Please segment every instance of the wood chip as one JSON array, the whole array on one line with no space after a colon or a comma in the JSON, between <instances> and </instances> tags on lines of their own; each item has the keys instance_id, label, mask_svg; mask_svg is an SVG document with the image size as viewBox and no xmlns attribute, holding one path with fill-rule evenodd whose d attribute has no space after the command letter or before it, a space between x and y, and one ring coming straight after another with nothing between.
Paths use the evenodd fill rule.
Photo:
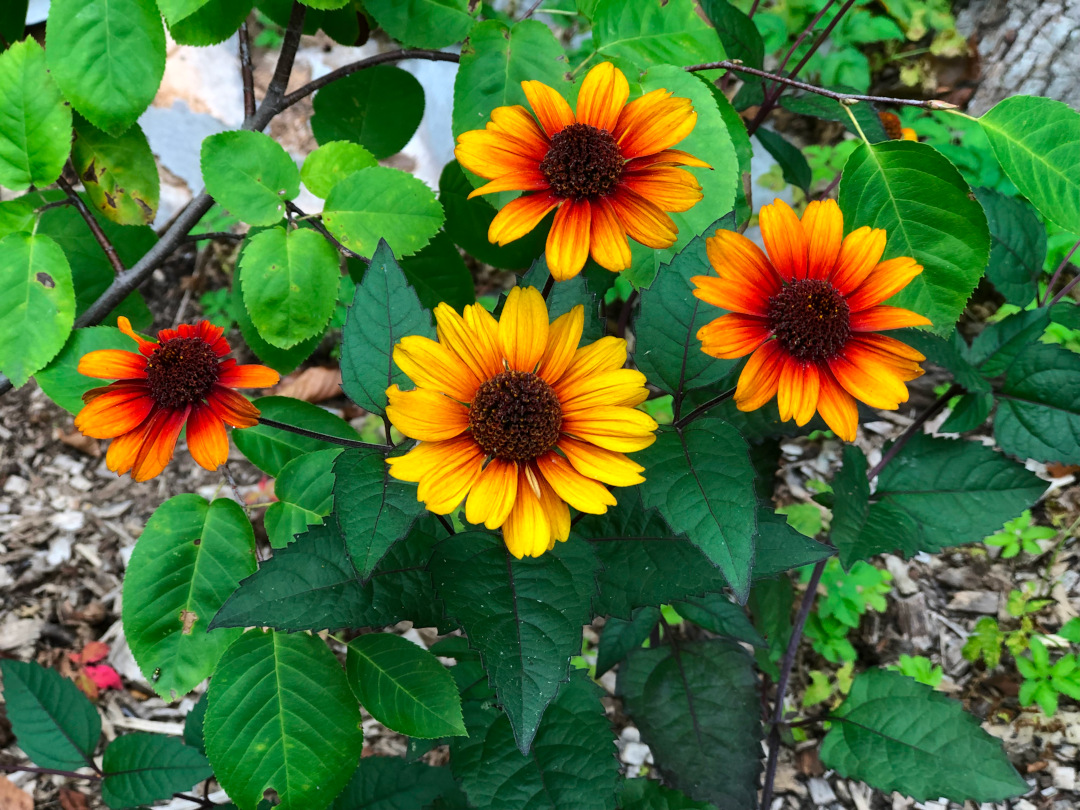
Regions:
<instances>
[{"instance_id":1,"label":"wood chip","mask_svg":"<svg viewBox=\"0 0 1080 810\"><path fill-rule=\"evenodd\" d=\"M13 783L4 775L0 773L0 807L4 810L33 810L33 800L31 796Z\"/></svg>"}]
</instances>

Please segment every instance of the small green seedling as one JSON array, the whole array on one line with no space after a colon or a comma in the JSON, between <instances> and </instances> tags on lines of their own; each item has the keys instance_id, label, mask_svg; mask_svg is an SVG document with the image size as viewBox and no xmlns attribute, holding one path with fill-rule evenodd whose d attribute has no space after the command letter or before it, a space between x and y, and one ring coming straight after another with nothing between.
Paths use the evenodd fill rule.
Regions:
<instances>
[{"instance_id":1,"label":"small green seedling","mask_svg":"<svg viewBox=\"0 0 1080 810\"><path fill-rule=\"evenodd\" d=\"M1029 510L1025 510L1020 516L1006 523L1001 531L984 539L986 545L1002 548L1001 558L1006 559L1014 558L1022 551L1029 554L1036 555L1043 553L1037 541L1052 539L1056 536L1056 531L1049 527L1032 525L1032 516Z\"/></svg>"},{"instance_id":2,"label":"small green seedling","mask_svg":"<svg viewBox=\"0 0 1080 810\"><path fill-rule=\"evenodd\" d=\"M1022 706L1038 705L1045 715L1051 717L1057 712L1059 695L1063 694L1080 701L1080 660L1072 653L1062 656L1051 664L1049 652L1045 644L1037 638L1032 637L1030 641L1031 657L1017 656L1016 661L1018 670L1024 679L1019 692L1019 699Z\"/></svg>"}]
</instances>

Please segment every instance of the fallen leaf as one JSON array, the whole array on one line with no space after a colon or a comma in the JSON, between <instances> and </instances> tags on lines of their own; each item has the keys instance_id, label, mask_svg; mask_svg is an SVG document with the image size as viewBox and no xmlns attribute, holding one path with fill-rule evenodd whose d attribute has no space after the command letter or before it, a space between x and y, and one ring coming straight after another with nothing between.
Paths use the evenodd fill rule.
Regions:
<instances>
[{"instance_id":1,"label":"fallen leaf","mask_svg":"<svg viewBox=\"0 0 1080 810\"><path fill-rule=\"evenodd\" d=\"M79 690L83 692L89 699L96 701L100 693L99 687L84 669L78 672L74 679L75 684Z\"/></svg>"},{"instance_id":2,"label":"fallen leaf","mask_svg":"<svg viewBox=\"0 0 1080 810\"><path fill-rule=\"evenodd\" d=\"M102 449L99 440L84 435L77 430L66 433L57 429L54 434L60 441L94 458L100 458L102 455Z\"/></svg>"},{"instance_id":3,"label":"fallen leaf","mask_svg":"<svg viewBox=\"0 0 1080 810\"><path fill-rule=\"evenodd\" d=\"M90 665L85 667L85 673L100 690L109 689L123 690L123 685L119 676L115 669L108 665Z\"/></svg>"},{"instance_id":4,"label":"fallen leaf","mask_svg":"<svg viewBox=\"0 0 1080 810\"><path fill-rule=\"evenodd\" d=\"M1062 478L1075 473L1080 472L1080 465L1067 465L1054 462L1047 464L1047 473L1053 478Z\"/></svg>"},{"instance_id":5,"label":"fallen leaf","mask_svg":"<svg viewBox=\"0 0 1080 810\"><path fill-rule=\"evenodd\" d=\"M62 810L89 810L88 800L84 795L73 789L61 787L59 793L59 800Z\"/></svg>"},{"instance_id":6,"label":"fallen leaf","mask_svg":"<svg viewBox=\"0 0 1080 810\"><path fill-rule=\"evenodd\" d=\"M342 395L341 385L342 381L341 371L337 368L311 367L290 378L276 388L271 393L276 396L284 396L291 397L315 404Z\"/></svg>"},{"instance_id":7,"label":"fallen leaf","mask_svg":"<svg viewBox=\"0 0 1080 810\"><path fill-rule=\"evenodd\" d=\"M99 641L91 641L85 645L80 653L70 653L69 658L76 663L89 664L96 663L106 657L109 652L109 646L103 642Z\"/></svg>"},{"instance_id":8,"label":"fallen leaf","mask_svg":"<svg viewBox=\"0 0 1080 810\"><path fill-rule=\"evenodd\" d=\"M33 800L31 796L13 783L4 775L0 773L0 808L7 810L33 810Z\"/></svg>"}]
</instances>

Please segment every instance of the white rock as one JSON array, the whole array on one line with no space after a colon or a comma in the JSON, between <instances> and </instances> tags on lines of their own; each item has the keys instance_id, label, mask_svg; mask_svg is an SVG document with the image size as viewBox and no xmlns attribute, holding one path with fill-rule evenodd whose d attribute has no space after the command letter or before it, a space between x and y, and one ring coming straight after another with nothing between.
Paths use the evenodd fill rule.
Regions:
<instances>
[{"instance_id":1,"label":"white rock","mask_svg":"<svg viewBox=\"0 0 1080 810\"><path fill-rule=\"evenodd\" d=\"M76 532L82 529L85 525L86 516L84 512L77 510L67 510L53 515L50 519L51 524L62 531L69 532Z\"/></svg>"},{"instance_id":2,"label":"white rock","mask_svg":"<svg viewBox=\"0 0 1080 810\"><path fill-rule=\"evenodd\" d=\"M651 752L648 746L642 743L636 742L626 744L621 753L621 759L624 763L638 767L652 760Z\"/></svg>"},{"instance_id":3,"label":"white rock","mask_svg":"<svg viewBox=\"0 0 1080 810\"><path fill-rule=\"evenodd\" d=\"M29 482L22 478L16 475L11 475L6 481L3 488L4 492L17 495L25 495L29 490Z\"/></svg>"},{"instance_id":4,"label":"white rock","mask_svg":"<svg viewBox=\"0 0 1080 810\"><path fill-rule=\"evenodd\" d=\"M837 797L831 785L824 778L816 777L808 780L807 785L811 799L815 805L826 805L837 801Z\"/></svg>"},{"instance_id":5,"label":"white rock","mask_svg":"<svg viewBox=\"0 0 1080 810\"><path fill-rule=\"evenodd\" d=\"M1076 787L1076 769L1072 767L1065 767L1059 766L1054 769L1053 774L1053 781L1054 787L1063 790L1073 791Z\"/></svg>"},{"instance_id":6,"label":"white rock","mask_svg":"<svg viewBox=\"0 0 1080 810\"><path fill-rule=\"evenodd\" d=\"M69 535L60 535L51 542L45 557L46 562L50 567L55 568L71 559L72 553L72 537Z\"/></svg>"}]
</instances>

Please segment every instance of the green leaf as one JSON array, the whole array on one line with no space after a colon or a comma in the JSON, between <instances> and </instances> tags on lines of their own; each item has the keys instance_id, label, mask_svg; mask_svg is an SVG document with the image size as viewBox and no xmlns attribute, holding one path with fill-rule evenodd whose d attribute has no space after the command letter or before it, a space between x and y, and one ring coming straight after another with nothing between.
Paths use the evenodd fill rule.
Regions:
<instances>
[{"instance_id":1,"label":"green leaf","mask_svg":"<svg viewBox=\"0 0 1080 810\"><path fill-rule=\"evenodd\" d=\"M820 754L824 764L848 778L864 781L883 792L896 791L920 801L944 797L955 801L996 802L1026 793L1030 789L1006 758L999 741L981 729L977 718L963 711L961 704L906 676L888 670L872 669L858 675L845 702L829 716L833 726L822 743Z\"/></svg>"},{"instance_id":2,"label":"green leaf","mask_svg":"<svg viewBox=\"0 0 1080 810\"><path fill-rule=\"evenodd\" d=\"M755 627L767 641L768 649L755 651L755 657L761 670L775 681L779 678L779 663L785 651L792 633L792 624L793 588L791 578L786 576L773 580L762 580L755 582L748 599Z\"/></svg>"},{"instance_id":3,"label":"green leaf","mask_svg":"<svg viewBox=\"0 0 1080 810\"><path fill-rule=\"evenodd\" d=\"M431 653L403 637L386 633L362 635L349 643L346 668L350 685L356 697L368 712L387 728L414 738L432 739L466 734L458 691L451 674Z\"/></svg>"},{"instance_id":4,"label":"green leaf","mask_svg":"<svg viewBox=\"0 0 1080 810\"><path fill-rule=\"evenodd\" d=\"M432 579L449 615L462 624L472 647L480 652L488 677L511 724L519 751L528 752L545 710L566 678L570 657L581 651L581 627L591 619L590 605L596 589L595 575L600 563L586 542L565 542L538 558L513 559L498 536L482 532L462 533L437 548L431 566Z\"/></svg>"},{"instance_id":5,"label":"green leaf","mask_svg":"<svg viewBox=\"0 0 1080 810\"><path fill-rule=\"evenodd\" d=\"M349 175L362 169L377 165L374 155L362 146L347 140L338 140L325 143L308 155L301 169L301 178L304 185L317 197L325 199L336 184Z\"/></svg>"},{"instance_id":6,"label":"green leaf","mask_svg":"<svg viewBox=\"0 0 1080 810\"><path fill-rule=\"evenodd\" d=\"M987 393L963 394L941 427L939 432L948 433L962 433L977 429L985 423L993 408L994 398L992 394Z\"/></svg>"},{"instance_id":7,"label":"green leaf","mask_svg":"<svg viewBox=\"0 0 1080 810\"><path fill-rule=\"evenodd\" d=\"M101 732L101 721L96 709L74 684L54 670L45 668L36 663L0 659L0 674L3 678L5 710L13 732L22 751L38 766L71 771L90 766Z\"/></svg>"},{"instance_id":8,"label":"green leaf","mask_svg":"<svg viewBox=\"0 0 1080 810\"><path fill-rule=\"evenodd\" d=\"M740 601L744 601L748 592L754 551L752 542L756 526L752 468L745 442L732 425L717 419L700 419L681 429L661 428L654 444L635 457L649 472L648 480L640 487L645 508L657 508L674 531L684 533L720 570Z\"/></svg>"},{"instance_id":9,"label":"green leaf","mask_svg":"<svg viewBox=\"0 0 1080 810\"><path fill-rule=\"evenodd\" d=\"M334 496L337 503L349 506L336 511L336 517L353 564L363 578L368 578L392 546L407 535L412 525L423 510L423 505L417 499L417 485L392 479L385 456L376 450L364 449L347 449L334 462Z\"/></svg>"},{"instance_id":10,"label":"green leaf","mask_svg":"<svg viewBox=\"0 0 1080 810\"><path fill-rule=\"evenodd\" d=\"M496 107L519 105L529 107L520 82L537 79L563 95L570 95L571 87L566 78L568 66L563 49L547 26L535 20L522 21L510 28L500 22L489 20L475 25L463 48L454 87L452 130L455 137L467 131L483 129L490 118L491 111Z\"/></svg>"},{"instance_id":11,"label":"green leaf","mask_svg":"<svg viewBox=\"0 0 1080 810\"><path fill-rule=\"evenodd\" d=\"M387 404L386 389L394 384L411 389L412 382L392 361L393 346L406 335L420 335L432 339L436 337L429 312L423 308L387 244L381 241L361 281L356 287L353 302L348 311L342 334L341 363L343 389L348 397L367 411L384 415Z\"/></svg>"},{"instance_id":12,"label":"green leaf","mask_svg":"<svg viewBox=\"0 0 1080 810\"><path fill-rule=\"evenodd\" d=\"M621 784L620 801L619 806L620 810L716 810L710 803L693 801L680 792L663 786L659 782L645 778L625 779Z\"/></svg>"},{"instance_id":13,"label":"green leaf","mask_svg":"<svg viewBox=\"0 0 1080 810\"><path fill-rule=\"evenodd\" d=\"M1010 302L1022 307L1031 302L1036 290L1036 281L1042 273L1047 251L1046 230L1029 204L1017 198L1004 195L992 189L978 188L974 192L986 215L990 231L992 246L987 269L987 277L998 291Z\"/></svg>"},{"instance_id":14,"label":"green leaf","mask_svg":"<svg viewBox=\"0 0 1080 810\"><path fill-rule=\"evenodd\" d=\"M270 543L273 548L282 548L291 543L294 537L304 532L311 526L321 523L323 518L332 511L334 478L333 461L342 452L339 447L305 454L293 459L283 466L274 484L274 494L277 500L268 507L264 514L264 523Z\"/></svg>"},{"instance_id":15,"label":"green leaf","mask_svg":"<svg viewBox=\"0 0 1080 810\"><path fill-rule=\"evenodd\" d=\"M207 4L208 0L157 0L158 6L167 23L171 25L194 13Z\"/></svg>"},{"instance_id":16,"label":"green leaf","mask_svg":"<svg viewBox=\"0 0 1080 810\"><path fill-rule=\"evenodd\" d=\"M123 627L133 655L156 692L168 701L180 698L212 674L222 653L241 633L233 630L207 631L210 621L242 579L256 571L254 532L241 506L228 498L209 502L194 494L182 494L168 500L156 510L140 536L130 560L123 586Z\"/></svg>"},{"instance_id":17,"label":"green leaf","mask_svg":"<svg viewBox=\"0 0 1080 810\"><path fill-rule=\"evenodd\" d=\"M716 385L726 378L737 364L734 360L719 360L703 353L697 331L723 313L693 296L692 276L713 274L706 250L706 238L712 236L714 229L710 227L704 234L695 238L667 265L663 267L651 287L642 291L640 309L634 324L638 348L634 361L652 384L677 396L688 390ZM726 229L735 225L730 219L713 224Z\"/></svg>"},{"instance_id":18,"label":"green leaf","mask_svg":"<svg viewBox=\"0 0 1080 810\"><path fill-rule=\"evenodd\" d=\"M175 41L181 44L196 46L206 46L221 43L228 40L250 13L254 5L254 0L209 0L202 8L181 20L169 25L169 33Z\"/></svg>"},{"instance_id":19,"label":"green leaf","mask_svg":"<svg viewBox=\"0 0 1080 810\"><path fill-rule=\"evenodd\" d=\"M605 326L600 322L597 298L590 290L583 273L572 278L554 285L546 298L549 319L553 320L569 312L580 303L584 309L584 323L582 333L582 343L589 343L600 339L604 334ZM518 279L517 287L533 287L539 290L544 290L550 276L545 256L537 259L526 273Z\"/></svg>"},{"instance_id":20,"label":"green leaf","mask_svg":"<svg viewBox=\"0 0 1080 810\"><path fill-rule=\"evenodd\" d=\"M283 227L274 227L260 232L249 238L243 249L239 264L245 305L261 337L278 348L289 349L306 340L322 334L333 313L337 300L337 289L341 273L339 256L335 248L317 231L299 228L288 233Z\"/></svg>"},{"instance_id":21,"label":"green leaf","mask_svg":"<svg viewBox=\"0 0 1080 810\"><path fill-rule=\"evenodd\" d=\"M207 191L223 206L233 214L252 225L269 226L280 222L286 210L285 201L294 199L299 193L300 173L292 159L279 144L267 135L249 131L229 131L210 136L202 142L200 162Z\"/></svg>"},{"instance_id":22,"label":"green leaf","mask_svg":"<svg viewBox=\"0 0 1080 810\"><path fill-rule=\"evenodd\" d=\"M25 32L29 0L11 0L0 7L0 35L9 45L22 39ZM4 46L0 44L0 51Z\"/></svg>"},{"instance_id":23,"label":"green leaf","mask_svg":"<svg viewBox=\"0 0 1080 810\"><path fill-rule=\"evenodd\" d=\"M778 514L769 509L759 509L757 513L757 534L754 539L755 555L752 575L754 580L775 576L789 570L811 564L831 556L834 550L803 535L791 526L784 515Z\"/></svg>"},{"instance_id":24,"label":"green leaf","mask_svg":"<svg viewBox=\"0 0 1080 810\"><path fill-rule=\"evenodd\" d=\"M0 299L0 370L10 378L16 388L22 386L30 376L46 366L62 349L71 332L75 316L75 297L70 266L60 246L48 236L14 233L0 240L0 288L5 292Z\"/></svg>"},{"instance_id":25,"label":"green leaf","mask_svg":"<svg viewBox=\"0 0 1080 810\"><path fill-rule=\"evenodd\" d=\"M489 704L473 700L465 705L465 717L470 736L450 740L451 768L468 796L470 806L482 810L614 810L618 767L611 728L600 701L601 690L581 672L575 672L559 692L540 724L530 753L526 756L515 749L515 739L509 720Z\"/></svg>"},{"instance_id":26,"label":"green leaf","mask_svg":"<svg viewBox=\"0 0 1080 810\"><path fill-rule=\"evenodd\" d=\"M839 202L848 234L862 225L885 229L888 239L884 258L912 256L925 270L892 298L887 303L915 311L929 318L937 335L948 335L986 267L990 244L985 214L958 171L941 154L926 144L904 141L889 141L871 146L860 145L846 162L839 192Z\"/></svg>"},{"instance_id":27,"label":"green leaf","mask_svg":"<svg viewBox=\"0 0 1080 810\"><path fill-rule=\"evenodd\" d=\"M303 454L326 449L334 446L324 441L262 425L233 431L232 436L238 448L255 466L272 476L277 477L286 463ZM252 401L264 417L335 437L359 440L359 435L347 422L319 407L290 397L265 397Z\"/></svg>"},{"instance_id":28,"label":"green leaf","mask_svg":"<svg viewBox=\"0 0 1080 810\"><path fill-rule=\"evenodd\" d=\"M314 636L256 630L246 632L225 652L211 682L205 724L206 750L219 784L241 807L254 808L269 787L279 792L281 810L318 810L329 805L348 782L359 758L362 745L361 716L341 666L322 640Z\"/></svg>"},{"instance_id":29,"label":"green leaf","mask_svg":"<svg viewBox=\"0 0 1080 810\"><path fill-rule=\"evenodd\" d=\"M968 354L969 359L979 366L979 372L986 378L995 377L1009 370L1019 355L1031 344L1039 339L1051 321L1047 308L1040 308L1017 312L997 322L988 324L973 341Z\"/></svg>"},{"instance_id":30,"label":"green leaf","mask_svg":"<svg viewBox=\"0 0 1080 810\"><path fill-rule=\"evenodd\" d=\"M762 126L754 133L759 142L765 149L774 158L781 168L784 181L802 190L806 196L810 196L809 187L812 180L812 176L810 167L802 152L779 134Z\"/></svg>"},{"instance_id":31,"label":"green leaf","mask_svg":"<svg viewBox=\"0 0 1080 810\"><path fill-rule=\"evenodd\" d=\"M823 120L841 122L853 134L858 135L844 106L836 100L812 93L796 95L785 93L780 99L780 105L786 109L799 115L815 117ZM862 102L847 109L853 113L869 143L879 143L890 140L884 129L877 109L870 102ZM860 92L853 87L835 86L830 89L842 92Z\"/></svg>"},{"instance_id":32,"label":"green leaf","mask_svg":"<svg viewBox=\"0 0 1080 810\"><path fill-rule=\"evenodd\" d=\"M311 127L317 141L322 145L337 141L350 141L367 149L377 159L384 159L401 151L419 127L425 104L423 87L412 74L396 66L377 65L327 85L314 96Z\"/></svg>"},{"instance_id":33,"label":"green leaf","mask_svg":"<svg viewBox=\"0 0 1080 810\"><path fill-rule=\"evenodd\" d=\"M401 267L407 279L416 291L424 308L433 309L440 303L445 302L460 312L467 305L475 303L475 288L472 275L450 237L443 231L436 233L429 244L418 253L402 260Z\"/></svg>"},{"instance_id":34,"label":"green leaf","mask_svg":"<svg viewBox=\"0 0 1080 810\"><path fill-rule=\"evenodd\" d=\"M0 185L19 192L31 186L43 187L55 182L69 154L72 115L46 65L45 53L33 38L14 43L0 55L0 109L5 110L0 122Z\"/></svg>"},{"instance_id":35,"label":"green leaf","mask_svg":"<svg viewBox=\"0 0 1080 810\"><path fill-rule=\"evenodd\" d=\"M701 63L725 58L724 49L716 31L702 20L691 0L638 0L632 3L621 0L599 0L592 18L595 47L599 54L632 77L642 70L654 65L668 66ZM723 206L716 206L713 213L727 211Z\"/></svg>"},{"instance_id":36,"label":"green leaf","mask_svg":"<svg viewBox=\"0 0 1080 810\"><path fill-rule=\"evenodd\" d=\"M134 343L115 327L99 326L73 330L62 351L46 367L33 376L44 392L58 405L74 415L84 407L82 395L91 389L103 385L102 381L82 375L77 370L78 363L82 356L92 351L107 349L132 350Z\"/></svg>"},{"instance_id":37,"label":"green leaf","mask_svg":"<svg viewBox=\"0 0 1080 810\"><path fill-rule=\"evenodd\" d=\"M134 123L154 98L164 73L166 48L164 27L154 0L56 0L49 7L46 49L51 74L67 100L94 125L113 136L119 136Z\"/></svg>"},{"instance_id":38,"label":"green leaf","mask_svg":"<svg viewBox=\"0 0 1080 810\"><path fill-rule=\"evenodd\" d=\"M160 181L156 163L147 138L139 126L135 124L119 137L113 138L78 116L76 122L76 138L72 151L72 163L83 182L86 192L98 210L111 220L121 225L150 225L154 222L160 195Z\"/></svg>"},{"instance_id":39,"label":"green leaf","mask_svg":"<svg viewBox=\"0 0 1080 810\"><path fill-rule=\"evenodd\" d=\"M658 607L646 606L635 610L630 620L625 620L610 616L605 623L600 635L596 665L596 676L598 677L612 668L621 661L633 650L641 646L650 636L662 616Z\"/></svg>"},{"instance_id":40,"label":"green leaf","mask_svg":"<svg viewBox=\"0 0 1080 810\"><path fill-rule=\"evenodd\" d=\"M134 733L115 738L105 750L102 765L104 776L101 785L103 801L114 810L135 807L171 798L174 793L190 790L196 784L211 777L213 773L205 756L196 749L189 747L176 738L147 733Z\"/></svg>"},{"instance_id":41,"label":"green leaf","mask_svg":"<svg viewBox=\"0 0 1080 810\"><path fill-rule=\"evenodd\" d=\"M330 518L322 525L312 527L285 548L277 549L270 559L262 563L257 573L243 581L212 621L211 627L235 627L268 626L287 631L388 626L407 619L420 627L440 625L441 607L435 598L427 567L433 544L446 535L432 516L419 520L407 538L394 546L368 580L363 580L356 571L346 551L344 541L335 519Z\"/></svg>"},{"instance_id":42,"label":"green leaf","mask_svg":"<svg viewBox=\"0 0 1080 810\"><path fill-rule=\"evenodd\" d=\"M759 704L752 658L735 642L718 639L633 651L620 668L616 690L652 752L658 769L666 781L693 798L712 802L721 810L744 810L755 805L758 779L761 767Z\"/></svg>"},{"instance_id":43,"label":"green leaf","mask_svg":"<svg viewBox=\"0 0 1080 810\"><path fill-rule=\"evenodd\" d=\"M702 9L714 26L723 46L727 59L740 60L747 66L762 70L765 49L762 37L755 24L746 14L727 0L702 0L701 5Z\"/></svg>"},{"instance_id":44,"label":"green leaf","mask_svg":"<svg viewBox=\"0 0 1080 810\"><path fill-rule=\"evenodd\" d=\"M948 370L956 381L967 390L974 393L989 393L992 387L975 366L969 347L958 331L954 330L948 339L943 339L926 331L918 329L904 329L891 332L892 336L924 354L929 361Z\"/></svg>"},{"instance_id":45,"label":"green leaf","mask_svg":"<svg viewBox=\"0 0 1080 810\"><path fill-rule=\"evenodd\" d=\"M1067 231L1080 234L1080 114L1062 102L1046 98L1025 96L1014 96L1003 100L978 119L995 155L1008 177L1045 217Z\"/></svg>"},{"instance_id":46,"label":"green leaf","mask_svg":"<svg viewBox=\"0 0 1080 810\"><path fill-rule=\"evenodd\" d=\"M444 217L442 209L427 185L415 176L396 169L376 166L352 174L336 185L327 198L323 218L326 228L347 248L361 255L372 255L380 241L385 240L395 255L401 257L415 253L424 247L441 227Z\"/></svg>"},{"instance_id":47,"label":"green leaf","mask_svg":"<svg viewBox=\"0 0 1080 810\"><path fill-rule=\"evenodd\" d=\"M435 800L458 791L448 768L430 766L421 762L408 762L398 757L382 756L364 757L347 786L332 806L332 810L418 810L431 807Z\"/></svg>"},{"instance_id":48,"label":"green leaf","mask_svg":"<svg viewBox=\"0 0 1080 810\"><path fill-rule=\"evenodd\" d=\"M1054 344L1032 343L1025 348L1007 370L1005 381L998 394L999 405L994 424L995 437L1002 450L1018 457L1072 464L1080 462L1080 363L1076 354Z\"/></svg>"},{"instance_id":49,"label":"green leaf","mask_svg":"<svg viewBox=\"0 0 1080 810\"><path fill-rule=\"evenodd\" d=\"M840 561L845 570L849 570L855 561L869 559L875 552L860 547L859 540L869 516L870 483L867 477L868 463L862 451L854 445L845 445L843 449L843 466L836 474L832 483L834 495L833 516L829 540L838 548Z\"/></svg>"},{"instance_id":50,"label":"green leaf","mask_svg":"<svg viewBox=\"0 0 1080 810\"><path fill-rule=\"evenodd\" d=\"M766 647L766 642L754 628L743 609L729 600L722 593L711 593L701 597L694 597L672 605L681 616L715 634L728 637L759 647Z\"/></svg>"},{"instance_id":51,"label":"green leaf","mask_svg":"<svg viewBox=\"0 0 1080 810\"><path fill-rule=\"evenodd\" d=\"M198 750L205 755L204 725L208 693L205 690L185 717L183 736L182 737L184 744Z\"/></svg>"},{"instance_id":52,"label":"green leaf","mask_svg":"<svg viewBox=\"0 0 1080 810\"><path fill-rule=\"evenodd\" d=\"M464 39L469 33L474 21L468 0L364 0L364 8L388 35L406 47L427 48L442 48Z\"/></svg>"},{"instance_id":53,"label":"green leaf","mask_svg":"<svg viewBox=\"0 0 1080 810\"><path fill-rule=\"evenodd\" d=\"M318 347L323 335L318 334L288 349L281 349L265 341L259 334L243 301L243 287L238 266L234 272L232 292L229 310L233 317L244 340L261 362L275 369L283 376L302 364Z\"/></svg>"}]
</instances>

